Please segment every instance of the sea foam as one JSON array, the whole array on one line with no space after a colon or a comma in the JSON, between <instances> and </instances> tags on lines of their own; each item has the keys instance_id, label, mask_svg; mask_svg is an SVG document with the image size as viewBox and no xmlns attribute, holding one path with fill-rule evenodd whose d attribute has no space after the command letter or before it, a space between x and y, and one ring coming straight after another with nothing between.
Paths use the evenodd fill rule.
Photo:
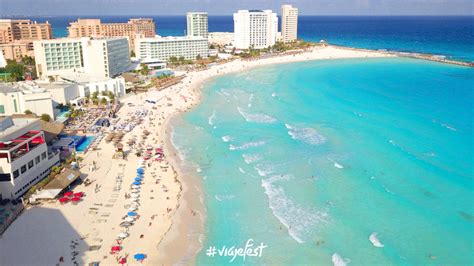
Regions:
<instances>
[{"instance_id":1,"label":"sea foam","mask_svg":"<svg viewBox=\"0 0 474 266\"><path fill-rule=\"evenodd\" d=\"M372 233L369 237L369 241L373 244L373 246L381 248L384 247L384 246L377 237L377 233L376 232Z\"/></svg>"},{"instance_id":2,"label":"sea foam","mask_svg":"<svg viewBox=\"0 0 474 266\"><path fill-rule=\"evenodd\" d=\"M247 122L260 123L274 123L278 120L273 117L265 114L257 114L259 113L254 114L246 112L242 109L243 108L238 107L238 112L244 117Z\"/></svg>"},{"instance_id":3,"label":"sea foam","mask_svg":"<svg viewBox=\"0 0 474 266\"><path fill-rule=\"evenodd\" d=\"M208 124L212 126L213 124L214 126L214 122L216 117L216 111L214 110L211 116L208 117Z\"/></svg>"},{"instance_id":4,"label":"sea foam","mask_svg":"<svg viewBox=\"0 0 474 266\"><path fill-rule=\"evenodd\" d=\"M290 236L299 243L304 243L311 233L315 226L323 222L325 222L327 215L326 213L300 206L287 196L283 188L275 184L276 182L280 182L284 180L289 180L293 178L291 175L276 175L261 181L261 185L264 189L265 193L268 197L269 201L269 206L273 214L287 229Z\"/></svg>"},{"instance_id":5,"label":"sea foam","mask_svg":"<svg viewBox=\"0 0 474 266\"><path fill-rule=\"evenodd\" d=\"M243 160L248 164L250 164L258 161L262 159L262 156L258 154L244 154L241 156L245 159Z\"/></svg>"},{"instance_id":6,"label":"sea foam","mask_svg":"<svg viewBox=\"0 0 474 266\"><path fill-rule=\"evenodd\" d=\"M311 145L316 145L324 143L326 139L323 135L319 134L315 129L307 127L308 128L300 128L287 124L285 124L286 128L288 129L288 133L294 140L298 140Z\"/></svg>"},{"instance_id":7,"label":"sea foam","mask_svg":"<svg viewBox=\"0 0 474 266\"><path fill-rule=\"evenodd\" d=\"M346 266L350 261L350 260L346 258L342 258L338 253L334 253L332 256L332 262L334 266Z\"/></svg>"},{"instance_id":8,"label":"sea foam","mask_svg":"<svg viewBox=\"0 0 474 266\"><path fill-rule=\"evenodd\" d=\"M251 147L256 147L260 146L265 145L265 142L263 141L257 141L255 142L248 142L243 144L239 146L231 144L229 145L229 149L232 150L245 150Z\"/></svg>"},{"instance_id":9,"label":"sea foam","mask_svg":"<svg viewBox=\"0 0 474 266\"><path fill-rule=\"evenodd\" d=\"M232 136L228 135L224 136L222 136L222 140L225 142L228 142L233 140Z\"/></svg>"}]
</instances>

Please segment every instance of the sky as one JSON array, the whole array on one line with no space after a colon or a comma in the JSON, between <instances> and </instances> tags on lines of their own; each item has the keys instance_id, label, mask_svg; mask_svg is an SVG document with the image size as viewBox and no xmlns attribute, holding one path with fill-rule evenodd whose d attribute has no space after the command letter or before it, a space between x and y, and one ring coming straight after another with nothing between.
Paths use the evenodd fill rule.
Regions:
<instances>
[{"instance_id":1,"label":"sky","mask_svg":"<svg viewBox=\"0 0 474 266\"><path fill-rule=\"evenodd\" d=\"M207 12L211 15L230 15L238 9L271 9L280 14L280 5L284 3L298 7L301 15L470 15L474 15L474 0L0 0L0 16L19 15L100 15L183 15L188 11L202 11Z\"/></svg>"}]
</instances>

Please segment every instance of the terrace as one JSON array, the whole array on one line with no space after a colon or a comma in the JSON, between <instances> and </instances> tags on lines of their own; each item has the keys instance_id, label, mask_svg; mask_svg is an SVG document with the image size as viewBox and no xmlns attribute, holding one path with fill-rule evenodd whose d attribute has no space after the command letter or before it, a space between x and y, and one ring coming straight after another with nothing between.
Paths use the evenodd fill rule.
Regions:
<instances>
[{"instance_id":1,"label":"terrace","mask_svg":"<svg viewBox=\"0 0 474 266\"><path fill-rule=\"evenodd\" d=\"M34 149L44 143L45 143L44 137L41 131L36 130L32 130L12 140L8 141L0 141L0 158L7 158L8 161L10 157L12 162L13 161L28 153L30 151Z\"/></svg>"}]
</instances>

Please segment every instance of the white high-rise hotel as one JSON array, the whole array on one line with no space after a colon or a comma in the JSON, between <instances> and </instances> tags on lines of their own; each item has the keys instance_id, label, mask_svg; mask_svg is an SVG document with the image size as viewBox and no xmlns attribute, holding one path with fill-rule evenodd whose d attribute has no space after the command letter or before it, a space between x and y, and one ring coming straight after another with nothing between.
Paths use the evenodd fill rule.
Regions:
<instances>
[{"instance_id":1,"label":"white high-rise hotel","mask_svg":"<svg viewBox=\"0 0 474 266\"><path fill-rule=\"evenodd\" d=\"M281 9L282 9L281 17L282 21L281 27L282 41L285 42L291 42L297 40L298 17L298 8L294 7L290 5L282 5Z\"/></svg>"},{"instance_id":2,"label":"white high-rise hotel","mask_svg":"<svg viewBox=\"0 0 474 266\"><path fill-rule=\"evenodd\" d=\"M208 36L208 14L204 12L188 12L187 15L187 35L189 36L202 37L207 38Z\"/></svg>"},{"instance_id":3,"label":"white high-rise hotel","mask_svg":"<svg viewBox=\"0 0 474 266\"><path fill-rule=\"evenodd\" d=\"M238 49L250 49L248 48L261 49L266 48L274 45L276 41L278 29L278 18L276 13L274 13L270 10L240 10L233 15L234 21L234 46Z\"/></svg>"},{"instance_id":4,"label":"white high-rise hotel","mask_svg":"<svg viewBox=\"0 0 474 266\"><path fill-rule=\"evenodd\" d=\"M55 79L64 76L83 73L90 77L103 78L109 78L114 77L126 71L130 66L130 55L128 41L127 37L107 37L99 38L84 37L80 38L68 38L45 40L34 42L34 50L38 77L45 79L52 77Z\"/></svg>"}]
</instances>

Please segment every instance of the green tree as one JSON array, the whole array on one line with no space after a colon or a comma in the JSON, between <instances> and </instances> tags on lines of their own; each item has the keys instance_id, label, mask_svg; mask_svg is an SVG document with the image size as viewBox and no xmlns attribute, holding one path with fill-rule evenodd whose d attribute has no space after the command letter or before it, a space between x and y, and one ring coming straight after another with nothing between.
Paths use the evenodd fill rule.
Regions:
<instances>
[{"instance_id":1,"label":"green tree","mask_svg":"<svg viewBox=\"0 0 474 266\"><path fill-rule=\"evenodd\" d=\"M196 57L196 60L199 60L197 61L202 60L202 58L200 54L199 53Z\"/></svg>"},{"instance_id":2,"label":"green tree","mask_svg":"<svg viewBox=\"0 0 474 266\"><path fill-rule=\"evenodd\" d=\"M130 57L135 57L136 55L134 51L132 50L130 53Z\"/></svg>"},{"instance_id":3,"label":"green tree","mask_svg":"<svg viewBox=\"0 0 474 266\"><path fill-rule=\"evenodd\" d=\"M106 105L107 103L107 102L106 98L101 98L100 102L102 105Z\"/></svg>"},{"instance_id":4,"label":"green tree","mask_svg":"<svg viewBox=\"0 0 474 266\"><path fill-rule=\"evenodd\" d=\"M49 114L42 114L40 117L40 119L44 121L49 122L51 121L51 118Z\"/></svg>"},{"instance_id":5,"label":"green tree","mask_svg":"<svg viewBox=\"0 0 474 266\"><path fill-rule=\"evenodd\" d=\"M7 60L7 64L5 67L5 72L12 74L9 76L14 80L16 81L23 80L25 71L25 66L22 64L17 63L15 60Z\"/></svg>"},{"instance_id":6,"label":"green tree","mask_svg":"<svg viewBox=\"0 0 474 266\"><path fill-rule=\"evenodd\" d=\"M33 114L32 111L28 110L26 110L25 109L24 114L30 115Z\"/></svg>"},{"instance_id":7,"label":"green tree","mask_svg":"<svg viewBox=\"0 0 474 266\"><path fill-rule=\"evenodd\" d=\"M173 64L176 64L178 61L177 57L173 56L171 56L168 61Z\"/></svg>"},{"instance_id":8,"label":"green tree","mask_svg":"<svg viewBox=\"0 0 474 266\"><path fill-rule=\"evenodd\" d=\"M140 74L145 75L143 76L147 76L149 74L150 70L148 66L149 65L143 64L141 64Z\"/></svg>"},{"instance_id":9,"label":"green tree","mask_svg":"<svg viewBox=\"0 0 474 266\"><path fill-rule=\"evenodd\" d=\"M93 101L98 99L98 92L96 91L94 92L93 93L91 98Z\"/></svg>"},{"instance_id":10,"label":"green tree","mask_svg":"<svg viewBox=\"0 0 474 266\"><path fill-rule=\"evenodd\" d=\"M56 79L52 76L49 76L48 78L49 82L54 82L55 80Z\"/></svg>"}]
</instances>

